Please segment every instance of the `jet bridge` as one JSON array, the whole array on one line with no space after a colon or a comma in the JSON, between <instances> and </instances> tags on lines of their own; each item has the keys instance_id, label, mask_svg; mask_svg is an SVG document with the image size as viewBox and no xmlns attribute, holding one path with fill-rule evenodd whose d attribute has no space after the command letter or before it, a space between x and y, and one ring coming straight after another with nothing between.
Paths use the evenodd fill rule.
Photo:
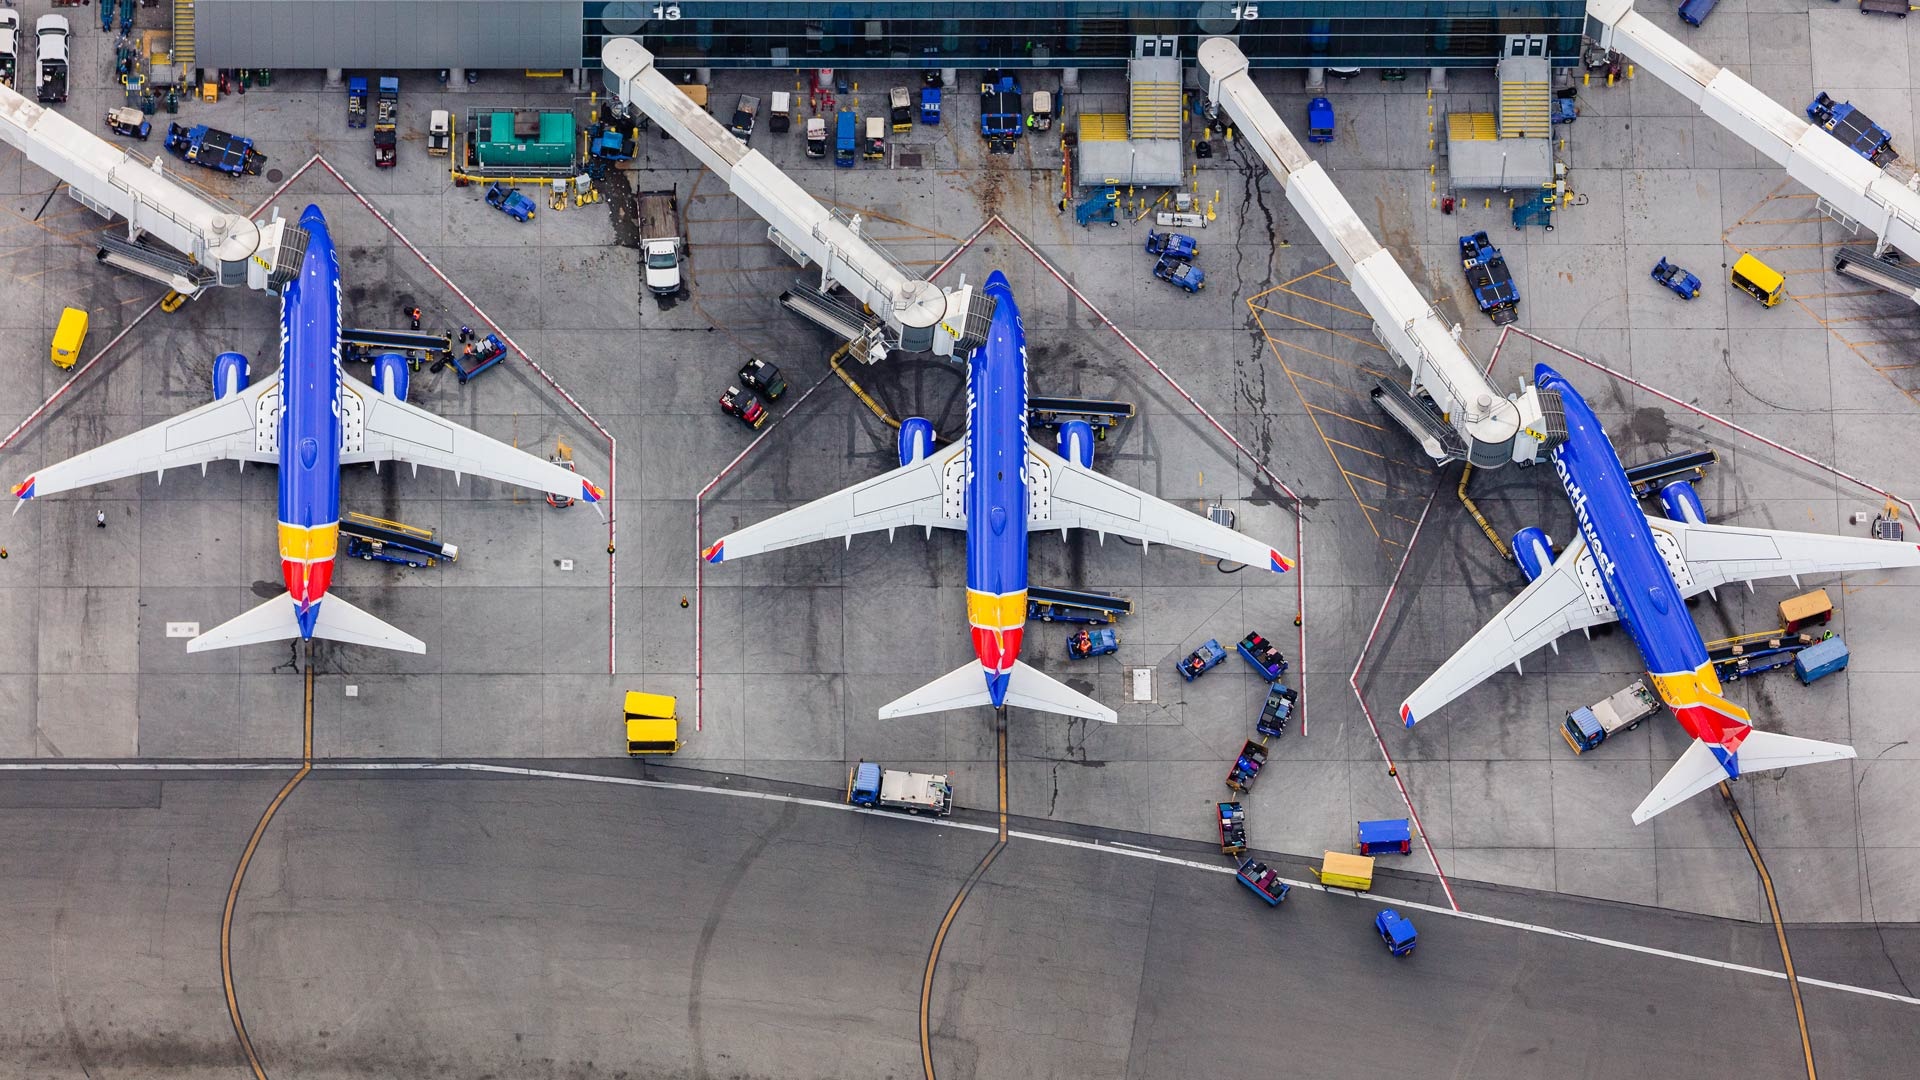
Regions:
<instances>
[{"instance_id":1,"label":"jet bridge","mask_svg":"<svg viewBox=\"0 0 1920 1080\"><path fill-rule=\"evenodd\" d=\"M1355 294L1374 321L1374 334L1411 373L1411 388L1383 383L1372 395L1384 411L1402 425L1437 463L1460 458L1484 469L1512 462L1532 463L1546 449L1564 439L1564 421L1554 394L1543 394L1528 381L1514 394L1501 394L1485 376L1485 364L1470 353L1449 325L1422 295L1386 249L1373 236L1318 163L1311 159L1251 80L1245 55L1228 39L1211 38L1201 42L1197 58L1210 79L1209 98L1228 115L1281 184L1289 201L1348 279Z\"/></svg>"},{"instance_id":2,"label":"jet bridge","mask_svg":"<svg viewBox=\"0 0 1920 1080\"><path fill-rule=\"evenodd\" d=\"M194 191L167 178L160 158L146 163L55 112L0 85L0 140L21 150L29 162L65 182L71 198L105 218L121 217L129 224L127 237L103 236L100 258L104 262L155 280L188 297L197 297L209 286L246 286L258 289L278 288L296 269L298 249L291 264L281 257L283 231L299 229L277 219L264 225L210 203ZM304 244L289 239L289 248L304 249Z\"/></svg>"},{"instance_id":3,"label":"jet bridge","mask_svg":"<svg viewBox=\"0 0 1920 1080\"><path fill-rule=\"evenodd\" d=\"M1879 237L1873 255L1882 255L1889 246L1920 254L1920 178L1898 162L1880 169L1833 137L1777 103L1733 73L1710 62L1635 11L1633 0L1588 0L1588 35L1602 46L1616 50L1698 106L1702 112L1788 171L1790 177L1818 195L1821 208L1848 225L1864 225Z\"/></svg>"},{"instance_id":4,"label":"jet bridge","mask_svg":"<svg viewBox=\"0 0 1920 1080\"><path fill-rule=\"evenodd\" d=\"M992 315L992 302L965 284L948 291L914 275L860 233L861 217L833 214L761 154L749 148L655 68L653 54L632 38L607 40L602 51L605 87L621 102L644 113L718 176L741 202L769 223L769 239L796 259L820 266L822 295L837 283L886 323L887 333L867 336L853 354L870 363L883 359L891 349L947 355L962 354L983 343Z\"/></svg>"}]
</instances>

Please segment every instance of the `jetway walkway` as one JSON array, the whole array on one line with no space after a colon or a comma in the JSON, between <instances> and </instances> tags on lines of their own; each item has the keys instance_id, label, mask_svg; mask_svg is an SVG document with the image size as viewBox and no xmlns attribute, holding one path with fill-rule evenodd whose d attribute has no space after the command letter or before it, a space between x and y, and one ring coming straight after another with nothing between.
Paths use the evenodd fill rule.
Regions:
<instances>
[{"instance_id":1,"label":"jetway walkway","mask_svg":"<svg viewBox=\"0 0 1920 1080\"><path fill-rule=\"evenodd\" d=\"M1225 111L1281 184L1290 203L1340 269L1373 322L1374 335L1411 374L1409 387L1383 384L1373 391L1384 412L1404 427L1435 462L1462 459L1484 469L1512 462L1530 463L1565 436L1563 423L1556 428L1549 420L1559 408L1527 380L1513 394L1503 394L1487 379L1484 362L1471 355L1450 327L1363 223L1317 161L1310 158L1252 81L1245 56L1230 39L1211 38L1201 42L1197 58L1210 79L1209 99Z\"/></svg>"},{"instance_id":2,"label":"jetway walkway","mask_svg":"<svg viewBox=\"0 0 1920 1080\"><path fill-rule=\"evenodd\" d=\"M1858 246L1843 246L1835 253L1834 270L1842 275L1882 289L1920 304L1920 270L1908 264L1888 261L1879 257L1869 248Z\"/></svg>"},{"instance_id":3,"label":"jetway walkway","mask_svg":"<svg viewBox=\"0 0 1920 1080\"><path fill-rule=\"evenodd\" d=\"M207 201L191 188L174 183L165 173L161 158L145 163L65 117L5 87L0 87L0 140L19 149L31 164L64 181L72 198L104 218L120 217L129 224L124 242L102 244L101 261L165 283L176 292L192 298L211 286L245 286L258 289L276 288L286 280L279 250L284 234L300 230L278 218L263 225ZM148 240L164 244L171 252L159 250Z\"/></svg>"},{"instance_id":4,"label":"jetway walkway","mask_svg":"<svg viewBox=\"0 0 1920 1080\"><path fill-rule=\"evenodd\" d=\"M1634 0L1588 0L1589 35L1601 46L1615 50L1698 106L1702 112L1787 171L1790 177L1818 195L1822 208L1844 224L1865 226L1879 237L1874 253L1883 253L1889 246L1920 255L1920 180L1906 170L1892 173L1877 167L1794 112L1772 100L1739 76L1709 61L1634 10Z\"/></svg>"},{"instance_id":5,"label":"jetway walkway","mask_svg":"<svg viewBox=\"0 0 1920 1080\"><path fill-rule=\"evenodd\" d=\"M865 362L879 361L892 349L962 355L983 342L992 303L964 283L948 291L909 273L860 233L860 217L837 217L757 151L749 148L655 68L652 53L630 37L608 39L602 50L604 85L619 101L644 113L725 183L739 200L769 223L770 239L791 255L803 256L820 267L822 294L836 283L884 320L888 332L855 352Z\"/></svg>"}]
</instances>

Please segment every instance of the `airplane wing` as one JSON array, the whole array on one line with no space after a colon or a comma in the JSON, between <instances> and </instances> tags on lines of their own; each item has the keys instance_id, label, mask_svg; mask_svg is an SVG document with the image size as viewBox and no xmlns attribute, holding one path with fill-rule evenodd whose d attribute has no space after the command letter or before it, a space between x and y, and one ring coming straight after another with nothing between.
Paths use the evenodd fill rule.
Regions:
<instances>
[{"instance_id":1,"label":"airplane wing","mask_svg":"<svg viewBox=\"0 0 1920 1080\"><path fill-rule=\"evenodd\" d=\"M148 472L162 475L167 470L223 460L277 462L277 428L280 405L280 385L278 372L243 390L205 404L61 462L40 469L12 490L20 501Z\"/></svg>"},{"instance_id":2,"label":"airplane wing","mask_svg":"<svg viewBox=\"0 0 1920 1080\"><path fill-rule=\"evenodd\" d=\"M1857 537L1650 519L1651 529L1673 535L1692 581L1674 575L1688 597L1726 584L1770 578L1899 567L1920 566L1920 545Z\"/></svg>"},{"instance_id":3,"label":"airplane wing","mask_svg":"<svg viewBox=\"0 0 1920 1080\"><path fill-rule=\"evenodd\" d=\"M1286 573L1294 562L1262 542L1127 485L1071 463L1029 438L1028 447L1030 499L1029 528L1034 531L1077 528L1178 547L1233 562Z\"/></svg>"},{"instance_id":4,"label":"airplane wing","mask_svg":"<svg viewBox=\"0 0 1920 1080\"><path fill-rule=\"evenodd\" d=\"M569 498L579 498L594 504L605 496L602 488L577 473L376 390L342 372L343 391L357 395L363 403L364 431L361 450L342 453L341 464L359 464L389 460L428 466L455 473L456 483L462 475L475 475Z\"/></svg>"},{"instance_id":5,"label":"airplane wing","mask_svg":"<svg viewBox=\"0 0 1920 1080\"><path fill-rule=\"evenodd\" d=\"M830 538L845 538L849 544L854 534L908 527L964 529L967 523L964 508L965 438L938 449L925 458L726 535L701 552L710 564Z\"/></svg>"},{"instance_id":6,"label":"airplane wing","mask_svg":"<svg viewBox=\"0 0 1920 1080\"><path fill-rule=\"evenodd\" d=\"M1518 668L1525 657L1572 631L1612 622L1615 617L1583 540L1570 544L1546 571L1523 590L1417 688L1400 707L1401 720L1409 727L1506 666Z\"/></svg>"}]
</instances>

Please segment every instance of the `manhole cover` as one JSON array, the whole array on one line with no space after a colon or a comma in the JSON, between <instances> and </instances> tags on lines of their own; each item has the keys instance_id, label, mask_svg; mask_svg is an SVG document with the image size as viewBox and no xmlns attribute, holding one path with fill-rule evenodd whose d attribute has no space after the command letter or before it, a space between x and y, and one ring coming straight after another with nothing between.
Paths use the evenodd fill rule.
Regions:
<instances>
[{"instance_id":1,"label":"manhole cover","mask_svg":"<svg viewBox=\"0 0 1920 1080\"><path fill-rule=\"evenodd\" d=\"M280 182L283 178L284 174L282 170L275 168L269 169L266 173L266 178L269 182L276 183Z\"/></svg>"},{"instance_id":2,"label":"manhole cover","mask_svg":"<svg viewBox=\"0 0 1920 1080\"><path fill-rule=\"evenodd\" d=\"M898 164L902 167L921 167L923 163L923 155L918 152L901 152L898 156Z\"/></svg>"}]
</instances>

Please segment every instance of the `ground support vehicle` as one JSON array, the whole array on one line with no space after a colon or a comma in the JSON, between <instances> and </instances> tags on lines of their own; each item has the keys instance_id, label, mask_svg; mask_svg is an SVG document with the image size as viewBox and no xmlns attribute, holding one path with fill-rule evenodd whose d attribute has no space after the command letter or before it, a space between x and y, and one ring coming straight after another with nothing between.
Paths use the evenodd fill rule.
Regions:
<instances>
[{"instance_id":1,"label":"ground support vehicle","mask_svg":"<svg viewBox=\"0 0 1920 1080\"><path fill-rule=\"evenodd\" d=\"M427 135L426 148L428 154L434 156L446 156L450 155L452 133L450 112L446 110L431 110Z\"/></svg>"},{"instance_id":2,"label":"ground support vehicle","mask_svg":"<svg viewBox=\"0 0 1920 1080\"><path fill-rule=\"evenodd\" d=\"M1117 632L1110 628L1098 628L1096 629L1083 629L1067 637L1066 641L1068 654L1071 659L1085 659L1097 656L1110 654L1118 652Z\"/></svg>"},{"instance_id":3,"label":"ground support vehicle","mask_svg":"<svg viewBox=\"0 0 1920 1080\"><path fill-rule=\"evenodd\" d=\"M1129 402L1088 399L1033 396L1028 398L1028 421L1030 425L1055 429L1064 423L1077 421L1087 423L1093 430L1096 439L1104 440L1108 429L1135 415L1135 405Z\"/></svg>"},{"instance_id":4,"label":"ground support vehicle","mask_svg":"<svg viewBox=\"0 0 1920 1080\"><path fill-rule=\"evenodd\" d=\"M1097 222L1103 222L1113 228L1119 225L1117 212L1120 196L1118 187L1106 187L1082 202L1076 208L1076 222L1083 228Z\"/></svg>"},{"instance_id":5,"label":"ground support vehicle","mask_svg":"<svg viewBox=\"0 0 1920 1080\"><path fill-rule=\"evenodd\" d=\"M1817 680L1847 667L1851 656L1843 640L1836 635L1828 638L1799 652L1794 661L1795 674L1805 686Z\"/></svg>"},{"instance_id":6,"label":"ground support vehicle","mask_svg":"<svg viewBox=\"0 0 1920 1080\"><path fill-rule=\"evenodd\" d=\"M346 110L347 126L351 129L363 128L367 125L368 111L369 84L366 78L356 76L348 78L347 91L347 106Z\"/></svg>"},{"instance_id":7,"label":"ground support vehicle","mask_svg":"<svg viewBox=\"0 0 1920 1080\"><path fill-rule=\"evenodd\" d=\"M497 364L506 356L507 347L496 334L490 333L479 343L469 343L461 353L453 355L450 360L459 382L464 384Z\"/></svg>"},{"instance_id":8,"label":"ground support vehicle","mask_svg":"<svg viewBox=\"0 0 1920 1080\"><path fill-rule=\"evenodd\" d=\"M397 77L381 77L378 81L378 88L375 109L373 144L375 167L393 168L397 161L397 112L399 96L399 81Z\"/></svg>"},{"instance_id":9,"label":"ground support vehicle","mask_svg":"<svg viewBox=\"0 0 1920 1080\"><path fill-rule=\"evenodd\" d=\"M910 131L913 123L913 101L908 87L894 87L889 91L890 115L890 126L895 133Z\"/></svg>"},{"instance_id":10,"label":"ground support vehicle","mask_svg":"<svg viewBox=\"0 0 1920 1080\"><path fill-rule=\"evenodd\" d=\"M806 156L813 158L825 158L827 150L827 141L826 122L823 118L815 117L806 119L805 135L806 147Z\"/></svg>"},{"instance_id":11,"label":"ground support vehicle","mask_svg":"<svg viewBox=\"0 0 1920 1080\"><path fill-rule=\"evenodd\" d=\"M1232 790L1244 792L1249 791L1267 760L1269 751L1263 743L1248 739L1231 766L1226 778L1226 785Z\"/></svg>"},{"instance_id":12,"label":"ground support vehicle","mask_svg":"<svg viewBox=\"0 0 1920 1080\"><path fill-rule=\"evenodd\" d=\"M1217 810L1221 851L1223 855L1236 855L1244 853L1247 847L1246 826L1246 815L1243 805L1238 802L1218 802Z\"/></svg>"},{"instance_id":13,"label":"ground support vehicle","mask_svg":"<svg viewBox=\"0 0 1920 1080\"><path fill-rule=\"evenodd\" d=\"M1358 850L1363 857L1384 854L1411 854L1411 837L1409 820L1403 818L1362 821L1357 822Z\"/></svg>"},{"instance_id":14,"label":"ground support vehicle","mask_svg":"<svg viewBox=\"0 0 1920 1080\"><path fill-rule=\"evenodd\" d=\"M1750 295L1765 307L1775 307L1783 297L1784 276L1749 253L1743 253L1729 269L1729 283L1734 287Z\"/></svg>"},{"instance_id":15,"label":"ground support vehicle","mask_svg":"<svg viewBox=\"0 0 1920 1080\"><path fill-rule=\"evenodd\" d=\"M857 806L947 817L952 811L952 789L948 776L882 769L878 764L862 761L850 772L847 801Z\"/></svg>"},{"instance_id":16,"label":"ground support vehicle","mask_svg":"<svg viewBox=\"0 0 1920 1080\"><path fill-rule=\"evenodd\" d=\"M1717 463L1717 452L1711 449L1687 451L1626 468L1626 474L1636 499L1649 499L1674 479L1685 478L1692 480L1704 479L1704 467Z\"/></svg>"},{"instance_id":17,"label":"ground support vehicle","mask_svg":"<svg viewBox=\"0 0 1920 1080\"><path fill-rule=\"evenodd\" d=\"M755 128L760 102L757 96L744 94L739 96L729 129L732 134L744 145L748 144Z\"/></svg>"},{"instance_id":18,"label":"ground support vehicle","mask_svg":"<svg viewBox=\"0 0 1920 1080\"><path fill-rule=\"evenodd\" d=\"M1839 141L1877 167L1883 167L1900 157L1893 147L1890 133L1849 102L1836 102L1823 90L1804 110L1809 121L1835 137Z\"/></svg>"},{"instance_id":19,"label":"ground support vehicle","mask_svg":"<svg viewBox=\"0 0 1920 1080\"><path fill-rule=\"evenodd\" d=\"M1013 76L996 73L989 81L980 84L980 115L981 133L988 143L990 153L1011 154L1023 128L1022 90Z\"/></svg>"},{"instance_id":20,"label":"ground support vehicle","mask_svg":"<svg viewBox=\"0 0 1920 1080\"><path fill-rule=\"evenodd\" d=\"M865 136L862 142L862 156L864 160L875 161L884 160L886 155L885 145L886 131L886 122L881 116L869 116L865 122Z\"/></svg>"},{"instance_id":21,"label":"ground support vehicle","mask_svg":"<svg viewBox=\"0 0 1920 1080\"><path fill-rule=\"evenodd\" d=\"M1322 867L1313 870L1321 883L1327 886L1365 891L1371 888L1374 861L1372 857L1333 851L1324 851Z\"/></svg>"},{"instance_id":22,"label":"ground support vehicle","mask_svg":"<svg viewBox=\"0 0 1920 1080\"><path fill-rule=\"evenodd\" d=\"M42 104L64 102L68 96L68 80L70 24L66 18L55 13L38 17L35 24L37 52L36 63L36 98Z\"/></svg>"},{"instance_id":23,"label":"ground support vehicle","mask_svg":"<svg viewBox=\"0 0 1920 1080\"><path fill-rule=\"evenodd\" d=\"M1336 122L1335 111L1330 101L1324 97L1315 97L1309 101L1308 110L1307 136L1309 143L1329 143L1333 141L1336 133Z\"/></svg>"},{"instance_id":24,"label":"ground support vehicle","mask_svg":"<svg viewBox=\"0 0 1920 1080\"><path fill-rule=\"evenodd\" d=\"M1046 622L1060 622L1090 624L1106 624L1114 622L1119 615L1132 615L1133 607L1129 599L1102 594L1030 585L1027 594L1028 618Z\"/></svg>"},{"instance_id":25,"label":"ground support vehicle","mask_svg":"<svg viewBox=\"0 0 1920 1080\"><path fill-rule=\"evenodd\" d=\"M920 90L919 101L920 123L924 125L939 125L941 116L942 95L939 87L927 87Z\"/></svg>"},{"instance_id":26,"label":"ground support vehicle","mask_svg":"<svg viewBox=\"0 0 1920 1080\"><path fill-rule=\"evenodd\" d=\"M837 167L852 168L857 162L857 115L850 111L841 111L836 119L834 162Z\"/></svg>"},{"instance_id":27,"label":"ground support vehicle","mask_svg":"<svg viewBox=\"0 0 1920 1080\"><path fill-rule=\"evenodd\" d=\"M1209 639L1179 664L1179 671L1184 680L1190 682L1223 661L1227 655L1215 639Z\"/></svg>"},{"instance_id":28,"label":"ground support vehicle","mask_svg":"<svg viewBox=\"0 0 1920 1080\"><path fill-rule=\"evenodd\" d=\"M0 9L0 84L10 89L15 87L17 78L20 16L17 11L10 9Z\"/></svg>"},{"instance_id":29,"label":"ground support vehicle","mask_svg":"<svg viewBox=\"0 0 1920 1080\"><path fill-rule=\"evenodd\" d=\"M628 691L624 700L624 717L627 751L630 757L673 754L681 747L677 726L677 700L674 696Z\"/></svg>"},{"instance_id":30,"label":"ground support vehicle","mask_svg":"<svg viewBox=\"0 0 1920 1080\"><path fill-rule=\"evenodd\" d=\"M1055 115L1053 95L1051 91L1037 90L1032 93L1032 107L1027 116L1027 126L1029 130L1040 132L1049 131L1053 125Z\"/></svg>"},{"instance_id":31,"label":"ground support vehicle","mask_svg":"<svg viewBox=\"0 0 1920 1080\"><path fill-rule=\"evenodd\" d=\"M457 545L440 541L433 530L350 511L342 515L339 524L339 533L349 539L350 554L364 558L374 558L392 562L404 562L408 559L382 556L410 554L416 566L423 559L430 565L433 561L456 562L460 554ZM353 543L369 544L376 553L370 555L352 550Z\"/></svg>"},{"instance_id":32,"label":"ground support vehicle","mask_svg":"<svg viewBox=\"0 0 1920 1080\"><path fill-rule=\"evenodd\" d=\"M636 197L637 212L641 233L641 250L644 261L644 276L648 289L657 298L674 297L683 298L688 294L682 278L681 261L685 247L677 201L677 188L641 192Z\"/></svg>"},{"instance_id":33,"label":"ground support vehicle","mask_svg":"<svg viewBox=\"0 0 1920 1080\"><path fill-rule=\"evenodd\" d=\"M1270 738L1283 736L1297 701L1297 691L1276 680L1270 687L1256 725L1257 733Z\"/></svg>"},{"instance_id":34,"label":"ground support vehicle","mask_svg":"<svg viewBox=\"0 0 1920 1080\"><path fill-rule=\"evenodd\" d=\"M1238 643L1237 650L1267 682L1277 681L1289 668L1283 654L1258 632L1250 632Z\"/></svg>"},{"instance_id":35,"label":"ground support vehicle","mask_svg":"<svg viewBox=\"0 0 1920 1080\"><path fill-rule=\"evenodd\" d=\"M1578 118L1579 112L1576 100L1577 88L1568 88L1570 92L1564 91L1557 93L1553 101L1551 121L1554 125L1574 123Z\"/></svg>"},{"instance_id":36,"label":"ground support vehicle","mask_svg":"<svg viewBox=\"0 0 1920 1080\"><path fill-rule=\"evenodd\" d=\"M1833 607L1826 590L1822 588L1784 600L1779 605L1777 609L1783 632L1791 634L1812 626L1826 625L1832 617Z\"/></svg>"},{"instance_id":37,"label":"ground support vehicle","mask_svg":"<svg viewBox=\"0 0 1920 1080\"><path fill-rule=\"evenodd\" d=\"M522 223L530 221L536 216L537 206L532 199L520 193L517 188L507 189L497 182L490 185L483 197L488 205Z\"/></svg>"},{"instance_id":38,"label":"ground support vehicle","mask_svg":"<svg viewBox=\"0 0 1920 1080\"><path fill-rule=\"evenodd\" d=\"M1568 712L1560 731L1576 755L1595 748L1610 737L1638 727L1649 717L1660 711L1663 706L1660 700L1650 692L1644 680L1637 680L1629 686L1590 707L1577 708Z\"/></svg>"},{"instance_id":39,"label":"ground support vehicle","mask_svg":"<svg viewBox=\"0 0 1920 1080\"><path fill-rule=\"evenodd\" d=\"M788 390L788 385L777 366L753 357L738 372L740 383L763 396L770 402L776 401Z\"/></svg>"},{"instance_id":40,"label":"ground support vehicle","mask_svg":"<svg viewBox=\"0 0 1920 1080\"><path fill-rule=\"evenodd\" d=\"M1520 295L1502 253L1491 244L1486 232L1482 231L1471 235L1459 237L1459 248L1464 272L1477 305L1496 325L1506 325L1516 320Z\"/></svg>"},{"instance_id":41,"label":"ground support vehicle","mask_svg":"<svg viewBox=\"0 0 1920 1080\"><path fill-rule=\"evenodd\" d=\"M770 131L776 134L783 134L790 130L792 111L791 102L792 96L791 92L781 91L772 93L771 97L769 123Z\"/></svg>"},{"instance_id":42,"label":"ground support vehicle","mask_svg":"<svg viewBox=\"0 0 1920 1080\"><path fill-rule=\"evenodd\" d=\"M148 140L151 130L151 123L139 109L120 107L107 110L105 117L106 126L116 134L144 141Z\"/></svg>"},{"instance_id":43,"label":"ground support vehicle","mask_svg":"<svg viewBox=\"0 0 1920 1080\"><path fill-rule=\"evenodd\" d=\"M1205 274L1196 266L1189 262L1162 257L1153 269L1153 276L1176 286L1191 294L1195 294L1205 288Z\"/></svg>"},{"instance_id":44,"label":"ground support vehicle","mask_svg":"<svg viewBox=\"0 0 1920 1080\"><path fill-rule=\"evenodd\" d=\"M383 542L356 537L348 537L347 556L369 561L379 561L418 568L435 566L437 559L406 548L389 545Z\"/></svg>"},{"instance_id":45,"label":"ground support vehicle","mask_svg":"<svg viewBox=\"0 0 1920 1080\"><path fill-rule=\"evenodd\" d=\"M1146 252L1156 256L1191 261L1197 254L1197 240L1190 235L1171 232L1156 232L1150 228L1144 247Z\"/></svg>"},{"instance_id":46,"label":"ground support vehicle","mask_svg":"<svg viewBox=\"0 0 1920 1080\"><path fill-rule=\"evenodd\" d=\"M254 149L250 139L201 125L188 127L173 122L169 127L163 146L171 153L187 162L235 176L260 174L267 158Z\"/></svg>"},{"instance_id":47,"label":"ground support vehicle","mask_svg":"<svg viewBox=\"0 0 1920 1080\"><path fill-rule=\"evenodd\" d=\"M1393 956L1404 957L1414 951L1417 941L1417 934L1413 923L1393 909L1384 909L1375 918L1375 928L1382 940Z\"/></svg>"},{"instance_id":48,"label":"ground support vehicle","mask_svg":"<svg viewBox=\"0 0 1920 1080\"><path fill-rule=\"evenodd\" d=\"M1259 861L1250 859L1240 865L1236 873L1237 880L1263 899L1270 907L1276 907L1287 898L1291 886L1281 880L1278 871Z\"/></svg>"},{"instance_id":49,"label":"ground support vehicle","mask_svg":"<svg viewBox=\"0 0 1920 1080\"><path fill-rule=\"evenodd\" d=\"M1903 19L1907 17L1911 9L1908 0L1859 0L1857 7L1862 14L1891 14Z\"/></svg>"},{"instance_id":50,"label":"ground support vehicle","mask_svg":"<svg viewBox=\"0 0 1920 1080\"><path fill-rule=\"evenodd\" d=\"M1717 5L1718 0L1681 0L1677 12L1681 20L1694 27L1699 27Z\"/></svg>"},{"instance_id":51,"label":"ground support vehicle","mask_svg":"<svg viewBox=\"0 0 1920 1080\"><path fill-rule=\"evenodd\" d=\"M719 403L724 412L738 419L750 428L756 430L762 426L768 417L768 410L752 393L735 386L731 386L720 396Z\"/></svg>"},{"instance_id":52,"label":"ground support vehicle","mask_svg":"<svg viewBox=\"0 0 1920 1080\"><path fill-rule=\"evenodd\" d=\"M1700 296L1701 282L1697 276L1669 262L1662 256L1651 272L1652 279L1685 300L1691 300Z\"/></svg>"},{"instance_id":53,"label":"ground support vehicle","mask_svg":"<svg viewBox=\"0 0 1920 1080\"><path fill-rule=\"evenodd\" d=\"M81 308L65 307L62 312L51 341L50 353L51 363L64 370L72 368L78 360L90 323L89 312Z\"/></svg>"},{"instance_id":54,"label":"ground support vehicle","mask_svg":"<svg viewBox=\"0 0 1920 1080\"><path fill-rule=\"evenodd\" d=\"M1764 647L1713 660L1715 672L1722 683L1732 683L1770 671L1788 667L1794 664L1798 654L1814 642L1809 635L1797 635L1791 639L1779 640L1771 647Z\"/></svg>"}]
</instances>

